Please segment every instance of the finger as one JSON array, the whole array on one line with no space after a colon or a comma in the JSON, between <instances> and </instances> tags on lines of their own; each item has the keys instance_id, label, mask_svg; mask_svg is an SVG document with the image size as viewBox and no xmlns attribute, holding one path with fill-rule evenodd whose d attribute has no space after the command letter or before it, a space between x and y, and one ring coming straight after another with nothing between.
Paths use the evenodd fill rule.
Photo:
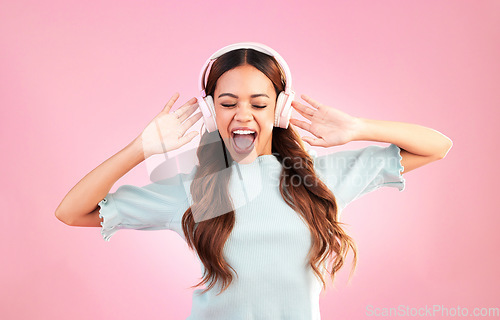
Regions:
<instances>
[{"instance_id":1,"label":"finger","mask_svg":"<svg viewBox=\"0 0 500 320\"><path fill-rule=\"evenodd\" d=\"M189 100L184 104L180 107L178 108L174 111L178 119L179 118L180 118L186 110L188 110L194 105L198 106L197 105L197 99L195 98L193 98Z\"/></svg>"},{"instance_id":2,"label":"finger","mask_svg":"<svg viewBox=\"0 0 500 320\"><path fill-rule=\"evenodd\" d=\"M179 142L181 145L182 147L185 143L186 144L193 140L192 139L198 135L198 133L197 131L193 131L185 135L180 138L179 137Z\"/></svg>"},{"instance_id":3,"label":"finger","mask_svg":"<svg viewBox=\"0 0 500 320\"><path fill-rule=\"evenodd\" d=\"M290 119L290 123L293 125L303 129L314 135L317 138L309 137L302 137L308 139L316 144L313 145L323 145L323 139L315 133L311 131L311 124L307 123L307 122L295 119L291 118L293 119ZM310 140L313 139L312 141Z\"/></svg>"},{"instance_id":4,"label":"finger","mask_svg":"<svg viewBox=\"0 0 500 320\"><path fill-rule=\"evenodd\" d=\"M179 108L175 113L177 114L179 120L182 122L188 118L198 107L198 103L194 103L194 104L186 106L186 107Z\"/></svg>"},{"instance_id":5,"label":"finger","mask_svg":"<svg viewBox=\"0 0 500 320\"><path fill-rule=\"evenodd\" d=\"M322 139L313 138L311 137L305 136L301 138L303 139L302 140L312 146L324 146L323 141Z\"/></svg>"},{"instance_id":6,"label":"finger","mask_svg":"<svg viewBox=\"0 0 500 320\"><path fill-rule=\"evenodd\" d=\"M291 123L296 126L309 132L310 132L310 124L308 123L307 122L292 118L291 120L290 118L290 123Z\"/></svg>"},{"instance_id":7,"label":"finger","mask_svg":"<svg viewBox=\"0 0 500 320\"><path fill-rule=\"evenodd\" d=\"M162 112L167 113L169 113L170 110L173 105L177 100L179 98L179 94L177 91L170 99L167 103L162 111Z\"/></svg>"},{"instance_id":8,"label":"finger","mask_svg":"<svg viewBox=\"0 0 500 320\"><path fill-rule=\"evenodd\" d=\"M195 97L192 98L185 103L179 108L178 107L178 111L180 109L185 109L194 104L197 102L197 98Z\"/></svg>"},{"instance_id":9,"label":"finger","mask_svg":"<svg viewBox=\"0 0 500 320\"><path fill-rule=\"evenodd\" d=\"M202 113L200 112L198 112L183 123L182 124L180 128L182 135L191 127L202 117Z\"/></svg>"},{"instance_id":10,"label":"finger","mask_svg":"<svg viewBox=\"0 0 500 320\"><path fill-rule=\"evenodd\" d=\"M322 104L315 100L304 94L302 94L301 97L303 100L307 102L314 107L319 109L320 108L322 107Z\"/></svg>"},{"instance_id":11,"label":"finger","mask_svg":"<svg viewBox=\"0 0 500 320\"><path fill-rule=\"evenodd\" d=\"M316 110L312 108L295 101L294 102L293 100L292 105L297 112L298 112L309 120L313 117Z\"/></svg>"},{"instance_id":12,"label":"finger","mask_svg":"<svg viewBox=\"0 0 500 320\"><path fill-rule=\"evenodd\" d=\"M307 120L312 121L314 111L310 108L303 106L306 108L300 109L296 109L297 112L307 119Z\"/></svg>"},{"instance_id":13,"label":"finger","mask_svg":"<svg viewBox=\"0 0 500 320\"><path fill-rule=\"evenodd\" d=\"M307 137L301 137L302 140L307 143L311 145L313 145L309 138Z\"/></svg>"},{"instance_id":14,"label":"finger","mask_svg":"<svg viewBox=\"0 0 500 320\"><path fill-rule=\"evenodd\" d=\"M315 109L301 103L297 101L292 101L292 106L297 110L299 110L311 115L314 113Z\"/></svg>"}]
</instances>

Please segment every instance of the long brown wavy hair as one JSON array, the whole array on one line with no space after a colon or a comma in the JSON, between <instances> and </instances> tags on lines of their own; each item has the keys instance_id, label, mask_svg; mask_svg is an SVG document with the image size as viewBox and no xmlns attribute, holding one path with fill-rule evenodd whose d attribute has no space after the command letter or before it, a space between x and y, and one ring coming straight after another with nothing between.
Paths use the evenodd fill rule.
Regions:
<instances>
[{"instance_id":1,"label":"long brown wavy hair","mask_svg":"<svg viewBox=\"0 0 500 320\"><path fill-rule=\"evenodd\" d=\"M350 277L357 264L357 250L353 239L347 235L340 225L336 200L334 195L317 176L314 170L312 157L306 152L302 141L295 130L290 126L286 129L274 127L272 134L272 152L282 164L279 187L281 195L286 203L299 214L308 225L312 236L312 243L308 258L311 267L326 289L326 284L322 275L328 272L333 283L335 273L343 266L350 247L353 252L353 264ZM228 186L231 170L225 170L233 161L218 131L210 133L206 132L202 135L197 152L199 164L190 188L193 204L183 215L182 226L189 247L196 251L205 268L202 281L191 288L210 283L203 293L212 288L220 280L221 294L233 280L231 270L238 274L225 260L223 252L224 245L235 224L235 215L228 192ZM218 78L231 69L244 65L251 65L266 75L272 82L277 94L284 90L284 74L276 60L270 56L252 49L238 49L220 56L213 64L207 79L206 93L213 96ZM291 178L299 176L304 183L297 186L292 183ZM222 211L227 213L210 218L210 213ZM330 268L326 265L331 262Z\"/></svg>"}]
</instances>

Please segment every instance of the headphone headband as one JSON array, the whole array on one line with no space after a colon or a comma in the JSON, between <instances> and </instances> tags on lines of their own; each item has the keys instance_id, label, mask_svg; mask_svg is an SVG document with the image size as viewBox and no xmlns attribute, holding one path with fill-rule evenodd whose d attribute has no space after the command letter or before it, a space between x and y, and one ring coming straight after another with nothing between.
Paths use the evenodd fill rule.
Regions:
<instances>
[{"instance_id":1,"label":"headphone headband","mask_svg":"<svg viewBox=\"0 0 500 320\"><path fill-rule=\"evenodd\" d=\"M218 50L207 59L200 73L200 80L199 78L201 96L204 97L206 96L205 87L205 80L206 74L211 63L224 54L228 52L240 49L252 49L261 52L270 56L274 57L280 66L285 75L285 93L290 93L292 85L292 80L291 73L287 64L285 60L273 49L265 45L259 43L253 42L242 42L238 43L232 44Z\"/></svg>"}]
</instances>

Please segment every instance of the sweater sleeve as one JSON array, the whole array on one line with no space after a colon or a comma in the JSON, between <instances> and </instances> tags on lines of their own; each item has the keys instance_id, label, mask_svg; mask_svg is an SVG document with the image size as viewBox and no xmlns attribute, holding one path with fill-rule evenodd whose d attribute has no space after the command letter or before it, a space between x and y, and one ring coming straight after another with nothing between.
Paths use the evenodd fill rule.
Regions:
<instances>
[{"instance_id":1,"label":"sweater sleeve","mask_svg":"<svg viewBox=\"0 0 500 320\"><path fill-rule=\"evenodd\" d=\"M109 241L111 237L120 229L153 230L172 229L171 226L172 221L177 221L182 214L189 208L190 204L189 189L191 175L179 174L173 177L141 187L130 185L122 185L113 193L108 193L103 200L98 203L100 207L100 212L99 217L104 219L101 223L101 233L105 241Z\"/></svg>"},{"instance_id":2,"label":"sweater sleeve","mask_svg":"<svg viewBox=\"0 0 500 320\"><path fill-rule=\"evenodd\" d=\"M366 194L384 186L396 188L400 191L403 191L405 187L405 180L401 173L404 169L401 163L400 149L397 145L391 144L387 147L383 147L376 145L370 146L356 150L351 150L341 151L317 157L312 153L315 169L320 178L334 194L342 209L346 207L349 203L357 199Z\"/></svg>"}]
</instances>

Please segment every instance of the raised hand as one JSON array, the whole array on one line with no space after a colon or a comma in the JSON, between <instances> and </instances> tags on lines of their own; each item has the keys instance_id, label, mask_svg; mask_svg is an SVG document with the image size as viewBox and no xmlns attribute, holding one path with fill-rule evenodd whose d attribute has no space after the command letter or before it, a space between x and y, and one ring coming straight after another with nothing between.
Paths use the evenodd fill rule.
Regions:
<instances>
[{"instance_id":1,"label":"raised hand","mask_svg":"<svg viewBox=\"0 0 500 320\"><path fill-rule=\"evenodd\" d=\"M160 154L177 149L191 141L199 132L192 131L185 135L186 131L191 127L202 117L202 113L199 112L190 117L198 107L196 98L192 98L174 112L170 112L170 110L179 97L179 93L175 93L167 103L164 108L147 126L141 134L142 145L145 159L154 154Z\"/></svg>"},{"instance_id":2,"label":"raised hand","mask_svg":"<svg viewBox=\"0 0 500 320\"><path fill-rule=\"evenodd\" d=\"M339 110L322 104L305 95L301 95L301 98L311 105L307 106L296 101L292 101L292 106L303 116L311 122L302 121L294 118L290 119L290 123L309 132L316 137L302 137L302 140L313 146L331 147L332 146L341 145L354 140L359 130L360 123L359 119Z\"/></svg>"}]
</instances>

